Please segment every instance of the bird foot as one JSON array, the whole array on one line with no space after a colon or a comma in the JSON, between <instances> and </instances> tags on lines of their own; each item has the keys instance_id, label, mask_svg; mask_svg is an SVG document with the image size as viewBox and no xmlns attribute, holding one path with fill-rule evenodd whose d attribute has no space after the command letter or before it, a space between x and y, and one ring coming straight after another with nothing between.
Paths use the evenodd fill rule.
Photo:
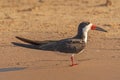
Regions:
<instances>
[{"instance_id":1,"label":"bird foot","mask_svg":"<svg viewBox=\"0 0 120 80\"><path fill-rule=\"evenodd\" d=\"M72 64L69 66L74 67L72 66L78 65L77 62L76 64Z\"/></svg>"}]
</instances>

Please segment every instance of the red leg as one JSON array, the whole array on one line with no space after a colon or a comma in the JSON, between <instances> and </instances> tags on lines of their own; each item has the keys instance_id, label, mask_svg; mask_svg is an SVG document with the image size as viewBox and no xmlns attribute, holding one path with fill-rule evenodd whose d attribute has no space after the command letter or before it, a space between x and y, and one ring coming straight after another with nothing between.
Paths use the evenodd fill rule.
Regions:
<instances>
[{"instance_id":1,"label":"red leg","mask_svg":"<svg viewBox=\"0 0 120 80\"><path fill-rule=\"evenodd\" d=\"M74 66L79 64L74 63L74 53L71 57L71 62L73 63L69 66Z\"/></svg>"}]
</instances>

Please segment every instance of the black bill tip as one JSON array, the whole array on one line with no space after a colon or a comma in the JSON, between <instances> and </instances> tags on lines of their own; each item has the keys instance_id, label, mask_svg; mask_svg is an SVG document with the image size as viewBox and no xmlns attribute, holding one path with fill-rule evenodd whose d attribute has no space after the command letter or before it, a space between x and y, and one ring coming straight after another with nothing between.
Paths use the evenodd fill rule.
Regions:
<instances>
[{"instance_id":1,"label":"black bill tip","mask_svg":"<svg viewBox=\"0 0 120 80\"><path fill-rule=\"evenodd\" d=\"M104 32L108 32L108 31L102 28L98 27L97 26L95 30L101 31Z\"/></svg>"}]
</instances>

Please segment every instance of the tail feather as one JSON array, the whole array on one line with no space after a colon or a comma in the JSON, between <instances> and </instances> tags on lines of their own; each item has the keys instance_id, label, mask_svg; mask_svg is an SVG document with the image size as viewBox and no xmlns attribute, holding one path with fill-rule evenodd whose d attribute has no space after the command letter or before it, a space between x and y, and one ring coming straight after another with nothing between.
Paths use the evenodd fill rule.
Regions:
<instances>
[{"instance_id":1,"label":"tail feather","mask_svg":"<svg viewBox=\"0 0 120 80\"><path fill-rule=\"evenodd\" d=\"M41 45L46 44L50 42L57 42L57 40L52 41L52 40L40 41L36 41L24 38L16 36L16 38L24 42L29 43L35 45Z\"/></svg>"}]
</instances>

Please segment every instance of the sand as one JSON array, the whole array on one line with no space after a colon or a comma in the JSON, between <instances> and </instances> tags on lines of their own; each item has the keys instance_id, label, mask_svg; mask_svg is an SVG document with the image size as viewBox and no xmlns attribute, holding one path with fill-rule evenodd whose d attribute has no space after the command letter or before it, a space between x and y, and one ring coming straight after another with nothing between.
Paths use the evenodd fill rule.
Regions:
<instances>
[{"instance_id":1,"label":"sand","mask_svg":"<svg viewBox=\"0 0 120 80\"><path fill-rule=\"evenodd\" d=\"M120 75L119 77L120 71L120 29L120 0L111 0L113 4L109 6L105 6L106 0L0 0L0 80L120 80ZM15 36L19 36L35 40L48 40L50 39L57 40L74 36L76 34L78 25L83 21L89 21L96 25L100 26L108 31L107 33L96 31L89 31L88 42L85 51L81 54L75 56L76 61L79 65L70 68L70 55L65 54L58 52L49 51L45 51L27 48L14 45L12 43L26 44L16 39Z\"/></svg>"}]
</instances>

